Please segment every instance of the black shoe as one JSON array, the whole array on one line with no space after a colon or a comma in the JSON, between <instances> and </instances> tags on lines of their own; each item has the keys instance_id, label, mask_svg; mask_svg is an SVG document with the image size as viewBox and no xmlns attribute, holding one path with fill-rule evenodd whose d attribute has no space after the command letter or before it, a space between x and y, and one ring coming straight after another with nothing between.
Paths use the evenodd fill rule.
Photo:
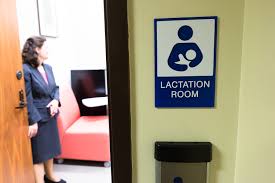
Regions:
<instances>
[{"instance_id":1,"label":"black shoe","mask_svg":"<svg viewBox=\"0 0 275 183\"><path fill-rule=\"evenodd\" d=\"M44 179L45 183L66 183L66 181L62 179L60 181L56 182L52 181L49 179L48 178L45 174L44 176Z\"/></svg>"}]
</instances>

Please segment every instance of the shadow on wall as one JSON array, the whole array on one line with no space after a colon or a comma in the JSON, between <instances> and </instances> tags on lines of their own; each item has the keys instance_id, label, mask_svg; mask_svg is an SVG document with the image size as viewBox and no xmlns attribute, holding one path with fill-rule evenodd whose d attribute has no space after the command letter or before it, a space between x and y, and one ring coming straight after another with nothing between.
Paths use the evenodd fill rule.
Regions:
<instances>
[{"instance_id":1,"label":"shadow on wall","mask_svg":"<svg viewBox=\"0 0 275 183\"><path fill-rule=\"evenodd\" d=\"M222 159L221 154L217 147L213 144L212 145L212 160L210 164L209 165L208 182L211 183L218 183L217 177L218 175L218 171L222 168L221 159Z\"/></svg>"}]
</instances>

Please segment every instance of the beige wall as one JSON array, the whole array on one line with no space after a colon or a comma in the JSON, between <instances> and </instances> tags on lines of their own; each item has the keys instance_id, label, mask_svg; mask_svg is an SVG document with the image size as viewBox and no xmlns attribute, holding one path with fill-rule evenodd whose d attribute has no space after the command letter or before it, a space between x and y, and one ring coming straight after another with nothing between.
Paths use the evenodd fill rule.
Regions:
<instances>
[{"instance_id":1,"label":"beige wall","mask_svg":"<svg viewBox=\"0 0 275 183\"><path fill-rule=\"evenodd\" d=\"M275 84L274 80L275 76L275 7L275 1L271 0L260 1L254 0L247 0L245 3L245 9L243 49L242 69L241 80L240 105L240 111L238 137L237 159L236 168L236 179L235 183L271 183L275 182L274 168L275 164L275 96Z\"/></svg>"},{"instance_id":2,"label":"beige wall","mask_svg":"<svg viewBox=\"0 0 275 183\"><path fill-rule=\"evenodd\" d=\"M132 113L132 132L134 183L155 183L155 175L154 142L158 140L187 141L208 141L212 142L214 146L213 153L213 160L210 165L210 183L232 183L234 179L238 116L240 75L241 63L242 35L244 0L233 0L229 1L225 0L194 0L190 1L184 0L175 0L171 1L163 0L129 0L129 21L130 43ZM171 109L156 109L154 106L154 53L153 22L153 18L182 17L191 17L194 16L219 16L218 29L217 71L216 108L194 109L187 108Z\"/></svg>"}]
</instances>

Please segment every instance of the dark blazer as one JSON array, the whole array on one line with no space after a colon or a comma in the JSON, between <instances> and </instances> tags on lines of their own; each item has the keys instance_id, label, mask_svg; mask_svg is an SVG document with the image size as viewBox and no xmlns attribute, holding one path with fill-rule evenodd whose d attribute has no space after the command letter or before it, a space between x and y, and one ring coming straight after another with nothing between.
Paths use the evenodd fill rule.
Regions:
<instances>
[{"instance_id":1,"label":"dark blazer","mask_svg":"<svg viewBox=\"0 0 275 183\"><path fill-rule=\"evenodd\" d=\"M54 99L55 99L59 101L59 87L56 85L54 77L51 66L46 64L43 64L47 77L48 81L48 85L45 81L40 73L37 68L35 68L30 65L25 63L23 66L25 85L27 100L28 118L30 126L31 125L38 122L47 122L51 117L49 108L45 107ZM60 107L60 102L59 105Z\"/></svg>"}]
</instances>

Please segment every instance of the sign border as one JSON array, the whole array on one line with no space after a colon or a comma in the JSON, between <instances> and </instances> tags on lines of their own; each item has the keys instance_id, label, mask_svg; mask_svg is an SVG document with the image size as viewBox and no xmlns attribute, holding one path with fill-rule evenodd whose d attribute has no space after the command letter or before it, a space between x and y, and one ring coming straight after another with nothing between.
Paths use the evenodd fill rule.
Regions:
<instances>
[{"instance_id":1,"label":"sign border","mask_svg":"<svg viewBox=\"0 0 275 183\"><path fill-rule=\"evenodd\" d=\"M215 89L214 90L214 105L209 107L215 107L216 99L215 101L216 95L216 72L217 48L217 32L218 16L202 16L200 17L185 17L167 18L154 18L154 43L155 69L155 107L158 108L206 108L204 107L198 107L194 106L190 107L186 106L165 107L159 106L156 105L157 98L156 97L156 93L157 81L156 83L157 78L169 78L167 77L158 77L157 74L157 59L158 61L157 52L158 54L157 49L157 22L162 21L168 21L187 20L198 20L213 19L215 23L214 26L214 65L213 70L214 84ZM183 78L183 76L175 76L172 78ZM197 76L184 76L184 78L186 78L195 77Z\"/></svg>"}]
</instances>

